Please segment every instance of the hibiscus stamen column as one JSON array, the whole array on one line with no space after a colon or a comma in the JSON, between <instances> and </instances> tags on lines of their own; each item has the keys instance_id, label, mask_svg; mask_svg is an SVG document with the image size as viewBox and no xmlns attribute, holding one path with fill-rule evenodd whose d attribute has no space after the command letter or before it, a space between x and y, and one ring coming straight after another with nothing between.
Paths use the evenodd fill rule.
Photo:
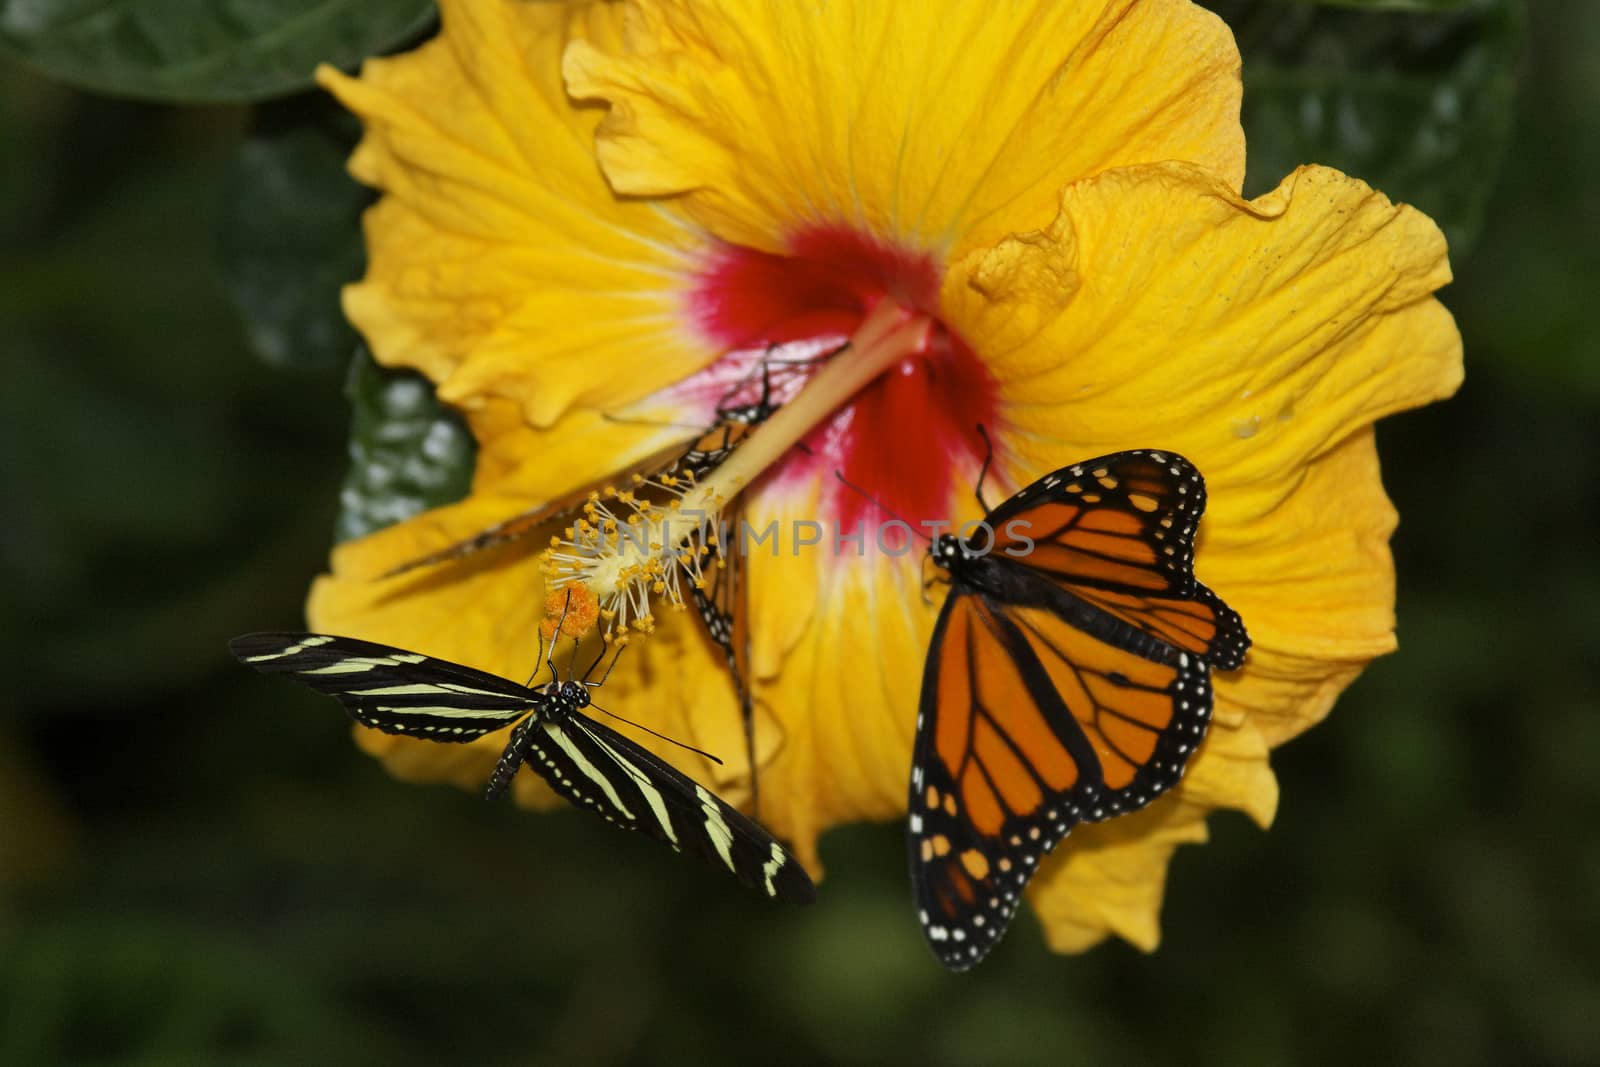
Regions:
<instances>
[{"instance_id":1,"label":"hibiscus stamen column","mask_svg":"<svg viewBox=\"0 0 1600 1067\"><path fill-rule=\"evenodd\" d=\"M602 504L592 501L590 521L578 523L565 543L554 544L549 555L549 583L554 587L582 581L606 609L605 618L623 630L632 617L636 629L650 629L649 595L663 595L680 605L679 574L701 583L700 559L683 542L696 528L716 528L722 509L775 462L848 402L859 390L926 344L931 324L925 316L913 315L886 299L878 305L852 337L848 348L826 363L795 397L782 406L715 470L698 483L683 481L681 492L664 507L638 501L632 493L609 494L633 510L633 518L644 522L643 536L624 536L617 528L626 523L608 510L597 520Z\"/></svg>"}]
</instances>

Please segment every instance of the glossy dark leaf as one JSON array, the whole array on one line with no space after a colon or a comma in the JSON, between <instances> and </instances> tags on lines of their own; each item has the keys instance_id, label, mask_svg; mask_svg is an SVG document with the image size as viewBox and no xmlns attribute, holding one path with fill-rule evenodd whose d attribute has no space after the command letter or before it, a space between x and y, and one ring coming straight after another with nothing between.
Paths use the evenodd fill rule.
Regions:
<instances>
[{"instance_id":1,"label":"glossy dark leaf","mask_svg":"<svg viewBox=\"0 0 1600 1067\"><path fill-rule=\"evenodd\" d=\"M1269 190L1300 163L1322 163L1363 179L1395 200L1414 204L1441 224L1457 256L1474 242L1509 138L1514 102L1514 74L1522 11L1517 0L1490 0L1426 6L1453 10L1430 13L1392 10L1395 4L1364 4L1370 11L1285 3L1280 0L1217 0L1210 5L1233 26L1242 53L1245 86L1244 117L1249 156L1246 192L1253 195Z\"/></svg>"},{"instance_id":2,"label":"glossy dark leaf","mask_svg":"<svg viewBox=\"0 0 1600 1067\"><path fill-rule=\"evenodd\" d=\"M115 95L185 102L253 101L307 88L318 63L348 67L421 31L435 16L431 0L61 0L0 0L0 45L55 77L81 87Z\"/></svg>"},{"instance_id":3,"label":"glossy dark leaf","mask_svg":"<svg viewBox=\"0 0 1600 1067\"><path fill-rule=\"evenodd\" d=\"M454 502L470 489L476 446L461 417L438 402L431 384L420 373L382 369L363 349L353 365L347 390L353 410L349 469L341 494L335 537L342 541L365 535L430 508Z\"/></svg>"},{"instance_id":4,"label":"glossy dark leaf","mask_svg":"<svg viewBox=\"0 0 1600 1067\"><path fill-rule=\"evenodd\" d=\"M360 132L355 119L321 96L300 98L261 108L253 130L240 146L225 183L218 232L219 262L225 290L241 316L251 347L267 362L277 367L333 371L348 364L357 336L343 317L338 297L341 286L359 277L365 260L359 217L372 195L347 175L344 164Z\"/></svg>"}]
</instances>

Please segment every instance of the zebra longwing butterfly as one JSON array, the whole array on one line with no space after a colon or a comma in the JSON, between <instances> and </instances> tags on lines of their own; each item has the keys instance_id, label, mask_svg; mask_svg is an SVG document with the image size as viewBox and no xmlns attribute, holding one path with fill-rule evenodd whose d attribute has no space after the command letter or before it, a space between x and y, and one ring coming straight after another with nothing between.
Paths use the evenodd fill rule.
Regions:
<instances>
[{"instance_id":1,"label":"zebra longwing butterfly","mask_svg":"<svg viewBox=\"0 0 1600 1067\"><path fill-rule=\"evenodd\" d=\"M338 699L357 722L388 733L461 744L510 727L508 742L487 788L490 797L502 794L523 762L543 777L560 796L616 825L642 833L730 871L738 881L774 899L798 905L814 901L815 887L800 864L762 827L653 754L585 714L596 682L557 679L552 656L545 659L552 679L534 688L459 664L386 645L326 634L284 632L243 635L229 643L239 661L262 672L283 674Z\"/></svg>"}]
</instances>

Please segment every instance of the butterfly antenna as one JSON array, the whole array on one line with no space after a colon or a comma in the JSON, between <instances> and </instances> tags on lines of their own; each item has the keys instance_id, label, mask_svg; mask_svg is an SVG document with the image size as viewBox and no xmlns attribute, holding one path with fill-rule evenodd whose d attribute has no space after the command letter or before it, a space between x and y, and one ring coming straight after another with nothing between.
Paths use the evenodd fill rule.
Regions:
<instances>
[{"instance_id":1,"label":"butterfly antenna","mask_svg":"<svg viewBox=\"0 0 1600 1067\"><path fill-rule=\"evenodd\" d=\"M975 488L975 495L980 506L984 513L988 513L990 509L983 497L982 492L983 485L990 467L994 455L993 445L985 427L982 423L977 423L976 429L984 444L985 453Z\"/></svg>"},{"instance_id":2,"label":"butterfly antenna","mask_svg":"<svg viewBox=\"0 0 1600 1067\"><path fill-rule=\"evenodd\" d=\"M916 526L893 511L865 490L848 479L839 468L834 473L839 481L860 495L892 518L905 524L915 535L931 542L926 533L918 530Z\"/></svg>"},{"instance_id":3,"label":"butterfly antenna","mask_svg":"<svg viewBox=\"0 0 1600 1067\"><path fill-rule=\"evenodd\" d=\"M809 356L790 358L768 358L763 362L767 365L773 367L803 367L812 366L833 358L850 348L850 343L846 341L831 349L819 352Z\"/></svg>"},{"instance_id":4,"label":"butterfly antenna","mask_svg":"<svg viewBox=\"0 0 1600 1067\"><path fill-rule=\"evenodd\" d=\"M775 345L769 345L767 352L761 363L761 371L762 387L758 407L763 412L770 412L771 386L771 364L770 357Z\"/></svg>"},{"instance_id":5,"label":"butterfly antenna","mask_svg":"<svg viewBox=\"0 0 1600 1067\"><path fill-rule=\"evenodd\" d=\"M770 380L767 370L771 354L778 346L776 342L769 342L761 359L740 375L718 400L714 410L719 422L726 422L743 408L755 408L759 413L757 418L763 418L770 414L768 403L770 396ZM759 400L754 405L743 405L732 402L746 384L752 381L757 372L758 366L762 377L762 389Z\"/></svg>"},{"instance_id":6,"label":"butterfly antenna","mask_svg":"<svg viewBox=\"0 0 1600 1067\"><path fill-rule=\"evenodd\" d=\"M852 347L847 339L832 349L799 358L773 358L772 353L781 346L777 342L768 343L765 356L760 361L762 388L759 400L752 406L762 413L762 417L771 416L781 405L771 404L772 389L771 372L772 367L805 367L817 365L842 353ZM753 368L724 397L717 410L719 416L737 410L738 406L726 402L743 384L751 379L755 373Z\"/></svg>"},{"instance_id":7,"label":"butterfly antenna","mask_svg":"<svg viewBox=\"0 0 1600 1067\"><path fill-rule=\"evenodd\" d=\"M551 673L553 681L558 677L553 659L565 619L570 606L571 591L569 588L563 601L562 611L552 635L548 652L545 662Z\"/></svg>"},{"instance_id":8,"label":"butterfly antenna","mask_svg":"<svg viewBox=\"0 0 1600 1067\"><path fill-rule=\"evenodd\" d=\"M538 642L538 651L536 654L534 669L524 684L524 688L531 688L534 681L540 672L544 653L542 629L536 629L536 634Z\"/></svg>"},{"instance_id":9,"label":"butterfly antenna","mask_svg":"<svg viewBox=\"0 0 1600 1067\"><path fill-rule=\"evenodd\" d=\"M721 766L723 761L708 752L660 733L601 707L591 704L591 708L619 721L672 744L702 756Z\"/></svg>"}]
</instances>

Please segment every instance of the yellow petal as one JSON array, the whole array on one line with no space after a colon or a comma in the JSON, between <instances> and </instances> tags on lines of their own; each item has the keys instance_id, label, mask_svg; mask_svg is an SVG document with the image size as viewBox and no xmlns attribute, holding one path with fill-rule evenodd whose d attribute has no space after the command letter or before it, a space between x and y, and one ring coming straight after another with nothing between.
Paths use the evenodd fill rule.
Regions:
<instances>
[{"instance_id":1,"label":"yellow petal","mask_svg":"<svg viewBox=\"0 0 1600 1067\"><path fill-rule=\"evenodd\" d=\"M749 529L745 547L749 604L765 606L751 618L752 667L757 677L773 678L812 621L819 594L817 549L794 550L792 534L799 524L820 515L820 486L813 482L793 485L758 487L747 494L743 517Z\"/></svg>"},{"instance_id":2,"label":"yellow petal","mask_svg":"<svg viewBox=\"0 0 1600 1067\"><path fill-rule=\"evenodd\" d=\"M409 54L367 61L358 80L324 67L318 79L363 119L367 132L351 162L352 174L386 194L365 220L369 262L366 279L346 290L345 309L382 363L418 367L440 384L443 397L469 409L485 394L510 398L537 424L548 424L573 405L612 406L638 399L700 366L717 354L692 334L682 305L693 267L708 245L699 230L659 206L616 199L596 172L590 139L599 114L572 106L560 81L560 52L572 37L614 38L618 16L612 5L446 1L441 36Z\"/></svg>"},{"instance_id":3,"label":"yellow petal","mask_svg":"<svg viewBox=\"0 0 1600 1067\"><path fill-rule=\"evenodd\" d=\"M1174 791L1178 803L1192 808L1201 814L1218 809L1238 810L1246 814L1263 829L1270 826L1275 816L1279 797L1278 784L1269 764L1268 743L1251 719L1242 717L1229 723L1230 714L1236 710L1219 698L1211 727L1204 743L1189 765L1180 784Z\"/></svg>"},{"instance_id":4,"label":"yellow petal","mask_svg":"<svg viewBox=\"0 0 1600 1067\"><path fill-rule=\"evenodd\" d=\"M921 605L918 557L833 560L809 552L799 558L810 565L819 611L785 659L779 675L760 689L784 731L784 749L763 778L763 818L773 830L791 842L803 864L820 874L815 844L818 833L841 822L894 817L904 813L920 674L934 613ZM763 612L782 611L771 601L763 601Z\"/></svg>"},{"instance_id":5,"label":"yellow petal","mask_svg":"<svg viewBox=\"0 0 1600 1067\"><path fill-rule=\"evenodd\" d=\"M1208 838L1204 821L1168 796L1137 813L1105 823L1076 829L1030 884L1028 898L1042 924L1050 947L1056 952L1080 953L1113 933L1145 951L1153 951L1159 942L1159 915L1170 856L1180 844L1202 843Z\"/></svg>"},{"instance_id":6,"label":"yellow petal","mask_svg":"<svg viewBox=\"0 0 1600 1067\"><path fill-rule=\"evenodd\" d=\"M695 435L689 428L700 418L699 411L663 404L654 408L648 418L626 419L590 409L575 409L547 428L529 426L516 408L504 401L489 400L466 414L478 448L473 493L522 496L522 508L547 501L582 487L605 482L624 483L624 474L644 459L673 453L675 445Z\"/></svg>"},{"instance_id":7,"label":"yellow petal","mask_svg":"<svg viewBox=\"0 0 1600 1067\"><path fill-rule=\"evenodd\" d=\"M724 653L714 645L691 610L673 613L664 632L672 634L678 654L666 668L666 676L627 692L625 701L616 701L619 711L626 705L630 719L637 713L657 721L662 703L672 703L682 732L675 736L717 756L722 764L708 764L703 779L728 803L749 810L750 771L742 712ZM753 738L757 765L762 768L762 788L766 785L765 775L783 747L783 731L765 699L758 699L753 710ZM688 756L668 750L665 756L674 764L687 764ZM663 651L660 631L646 640L654 652ZM609 693L601 702L611 709L613 701Z\"/></svg>"},{"instance_id":8,"label":"yellow petal","mask_svg":"<svg viewBox=\"0 0 1600 1067\"><path fill-rule=\"evenodd\" d=\"M1451 319L1430 294L1450 279L1443 238L1429 219L1332 170L1303 167L1267 196L1245 203L1211 175L1179 163L1119 170L1070 186L1048 234L1055 263L1023 277L1071 276L1078 286L1063 307L1055 289L1030 290L1025 283L996 290L986 263L997 255L1016 256L1012 242L974 254L953 268L941 294L947 322L965 337L977 340L1001 392L1002 415L1018 430L1015 448L1019 477L1100 451L1139 446L1175 449L1195 461L1224 505L1259 513L1277 505L1304 463L1383 415L1449 395L1461 380L1460 341Z\"/></svg>"},{"instance_id":9,"label":"yellow petal","mask_svg":"<svg viewBox=\"0 0 1600 1067\"><path fill-rule=\"evenodd\" d=\"M1262 514L1238 514L1221 499L1202 525L1205 534L1196 573L1221 591L1246 620L1255 643L1244 672L1218 677L1218 700L1245 709L1271 744L1279 744L1323 718L1339 690L1353 680L1363 663L1394 648L1394 569L1388 544L1396 516L1381 486L1374 434L1365 428L1309 465L1280 504Z\"/></svg>"},{"instance_id":10,"label":"yellow petal","mask_svg":"<svg viewBox=\"0 0 1600 1067\"><path fill-rule=\"evenodd\" d=\"M943 253L966 241L988 243L1006 233L1047 223L1062 185L1114 166L1179 158L1207 166L1238 190L1244 167L1238 52L1223 22L1186 0L1091 0L972 4L968 0L868 1L844 4L772 3L761 0L640 0L632 6L623 47L578 40L567 50L565 72L573 95L610 104L596 147L607 177L619 193L655 197L682 194L686 212L720 237L773 252L800 226L844 225L891 242Z\"/></svg>"}]
</instances>

